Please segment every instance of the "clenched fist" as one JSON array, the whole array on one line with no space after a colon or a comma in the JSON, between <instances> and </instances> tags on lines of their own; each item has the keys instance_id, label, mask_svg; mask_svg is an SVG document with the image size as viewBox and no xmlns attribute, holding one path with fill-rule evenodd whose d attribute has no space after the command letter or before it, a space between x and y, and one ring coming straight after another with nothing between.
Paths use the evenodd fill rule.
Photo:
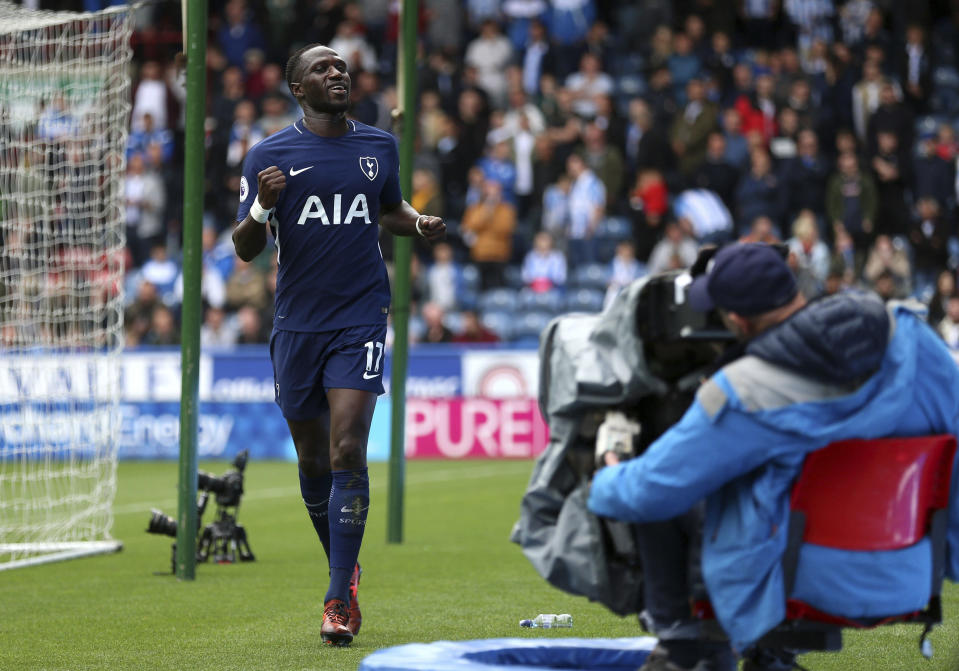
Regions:
<instances>
[{"instance_id":1,"label":"clenched fist","mask_svg":"<svg viewBox=\"0 0 959 671\"><path fill-rule=\"evenodd\" d=\"M257 200L264 209L270 209L274 207L280 193L286 187L286 177L282 171L276 166L271 166L266 168L258 173L258 191Z\"/></svg>"},{"instance_id":2,"label":"clenched fist","mask_svg":"<svg viewBox=\"0 0 959 671\"><path fill-rule=\"evenodd\" d=\"M442 218L428 215L421 215L419 218L419 230L424 238L431 243L434 243L444 239L446 234L446 226Z\"/></svg>"}]
</instances>

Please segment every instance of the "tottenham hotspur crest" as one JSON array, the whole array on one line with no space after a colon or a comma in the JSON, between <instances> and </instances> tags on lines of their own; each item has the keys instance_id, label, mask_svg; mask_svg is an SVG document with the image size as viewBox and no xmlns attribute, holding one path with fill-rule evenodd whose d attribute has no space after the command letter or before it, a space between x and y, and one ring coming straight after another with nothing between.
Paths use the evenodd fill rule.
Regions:
<instances>
[{"instance_id":1,"label":"tottenham hotspur crest","mask_svg":"<svg viewBox=\"0 0 959 671\"><path fill-rule=\"evenodd\" d=\"M364 175L371 181L375 179L378 173L378 161L376 157L360 157L359 161L361 169Z\"/></svg>"}]
</instances>

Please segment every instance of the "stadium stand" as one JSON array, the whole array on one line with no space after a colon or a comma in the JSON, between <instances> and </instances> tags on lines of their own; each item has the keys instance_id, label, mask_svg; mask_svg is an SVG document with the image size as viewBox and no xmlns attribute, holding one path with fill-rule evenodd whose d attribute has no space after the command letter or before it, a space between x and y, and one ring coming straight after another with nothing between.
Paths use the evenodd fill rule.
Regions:
<instances>
[{"instance_id":1,"label":"stadium stand","mask_svg":"<svg viewBox=\"0 0 959 671\"><path fill-rule=\"evenodd\" d=\"M518 306L521 311L526 312L537 312L550 316L554 316L560 312L563 301L563 297L562 292L556 289L552 289L544 291L536 291L525 287L518 292Z\"/></svg>"},{"instance_id":2,"label":"stadium stand","mask_svg":"<svg viewBox=\"0 0 959 671\"><path fill-rule=\"evenodd\" d=\"M564 311L569 312L598 312L602 310L605 296L604 292L595 289L581 288L573 291L566 296L564 304Z\"/></svg>"},{"instance_id":3,"label":"stadium stand","mask_svg":"<svg viewBox=\"0 0 959 671\"><path fill-rule=\"evenodd\" d=\"M513 323L515 318L514 313L506 311L484 310L481 319L483 325L492 331L503 341L510 341L513 337Z\"/></svg>"},{"instance_id":4,"label":"stadium stand","mask_svg":"<svg viewBox=\"0 0 959 671\"><path fill-rule=\"evenodd\" d=\"M447 218L456 262L462 270L452 313L474 307L503 339L531 338L536 319L503 319L528 306L540 314L600 308L599 294L618 290L612 268L618 242L630 240L643 267L673 221L700 245L704 232L671 208L681 193L702 190L713 191L736 225L719 237L789 242L792 263L809 297L855 287L876 288L886 299L915 297L928 302L932 325L947 334L959 327L956 164L959 149L959 8L956 3L814 0L768 3L772 14L758 18L738 12L736 2L624 3L607 0L538 1L519 17L508 3L423 0L416 169L426 174L410 197L415 206ZM354 118L390 130L395 93L397 19L394 4L375 0L330 0L293 3L294 11L274 12L265 0L212 1L208 66L207 228L212 232L204 263L228 285L235 269L223 260L233 252L229 241L243 156L253 143L295 120L297 113L282 72L289 53L306 43L338 40L352 64ZM181 227L183 80L173 61L179 46L179 12L163 3L141 7L135 41L136 76L130 154L137 171L129 176L129 301L136 298L151 243L163 243L178 269ZM484 180L499 180L517 216L509 263L502 269L500 286L480 292L478 270L469 263L472 238L457 226L466 208L478 201ZM528 296L518 269L537 231L549 231L568 262L567 294L559 298ZM413 316L433 298L423 277L434 260L428 247L416 246ZM267 251L253 266L269 287L274 286L275 262ZM149 341L149 319L139 318L127 332L128 345ZM567 158L575 152L585 159L588 177L567 175ZM666 251L654 267L683 265L685 256ZM160 234L147 227L150 203L159 203ZM178 314L177 293L163 290L161 302ZM490 17L500 28L482 37L479 26ZM343 21L354 28L348 42L336 36ZM937 291L940 273L950 274L952 289ZM242 305L226 302L227 319L235 321ZM257 307L265 324L270 324L271 307ZM826 265L809 244L825 245ZM391 241L383 238L384 255L391 259Z\"/></svg>"},{"instance_id":5,"label":"stadium stand","mask_svg":"<svg viewBox=\"0 0 959 671\"><path fill-rule=\"evenodd\" d=\"M609 269L602 265L594 263L592 264L584 265L574 269L571 285L575 287L589 289L603 289L607 286L610 275Z\"/></svg>"}]
</instances>

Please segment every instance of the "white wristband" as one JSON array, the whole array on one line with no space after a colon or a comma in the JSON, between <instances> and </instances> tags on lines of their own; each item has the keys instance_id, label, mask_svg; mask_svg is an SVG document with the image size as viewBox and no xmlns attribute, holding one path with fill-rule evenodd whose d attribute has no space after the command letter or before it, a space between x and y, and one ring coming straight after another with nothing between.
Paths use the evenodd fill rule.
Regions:
<instances>
[{"instance_id":1,"label":"white wristband","mask_svg":"<svg viewBox=\"0 0 959 671\"><path fill-rule=\"evenodd\" d=\"M263 208L260 204L257 197L251 206L249 212L250 216L259 223L266 223L269 218L271 210Z\"/></svg>"},{"instance_id":2,"label":"white wristband","mask_svg":"<svg viewBox=\"0 0 959 671\"><path fill-rule=\"evenodd\" d=\"M417 232L421 237L425 237L425 233L421 230L420 225L420 220L428 215L419 215L416 220L415 227Z\"/></svg>"}]
</instances>

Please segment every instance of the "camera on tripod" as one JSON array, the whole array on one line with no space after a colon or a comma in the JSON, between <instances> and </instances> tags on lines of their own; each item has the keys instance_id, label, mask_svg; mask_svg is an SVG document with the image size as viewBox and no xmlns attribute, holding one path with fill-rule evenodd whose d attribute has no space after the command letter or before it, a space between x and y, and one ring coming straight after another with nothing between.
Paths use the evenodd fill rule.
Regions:
<instances>
[{"instance_id":1,"label":"camera on tripod","mask_svg":"<svg viewBox=\"0 0 959 671\"><path fill-rule=\"evenodd\" d=\"M233 563L237 561L254 561L255 557L250 548L244 527L237 523L238 510L243 492L243 477L248 458L248 449L237 454L232 464L233 469L218 477L202 471L198 472L197 520L198 524L196 558L197 562L204 562L212 555L216 563ZM177 520L153 508L146 532L176 538L178 525ZM217 508L214 521L200 530L199 526L212 492ZM176 543L172 543L173 569L175 573Z\"/></svg>"}]
</instances>

